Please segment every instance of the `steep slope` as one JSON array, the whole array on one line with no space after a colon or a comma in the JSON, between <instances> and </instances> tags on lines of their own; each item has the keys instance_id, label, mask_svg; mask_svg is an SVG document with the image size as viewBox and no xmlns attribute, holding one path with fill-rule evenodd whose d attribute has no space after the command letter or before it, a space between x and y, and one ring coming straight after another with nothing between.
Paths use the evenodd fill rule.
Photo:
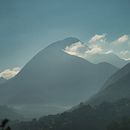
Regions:
<instances>
[{"instance_id":1,"label":"steep slope","mask_svg":"<svg viewBox=\"0 0 130 130\"><path fill-rule=\"evenodd\" d=\"M10 80L6 83L1 86L0 89L0 102L4 104L15 105L26 105L26 106L34 104L47 106L44 108L50 111L57 111L54 109L49 110L51 106L55 106L57 110L58 109L64 109L65 107L63 106L73 105L78 103L86 99L96 92L98 91L98 90L111 75L116 71L117 71L117 68L107 63L93 64L81 58L74 56L69 55L64 52L63 49L68 45L78 42L80 42L78 39L74 38L67 38L67 39L53 43L46 48L44 49L40 52L31 60L27 64L16 77Z\"/></svg>"},{"instance_id":2,"label":"steep slope","mask_svg":"<svg viewBox=\"0 0 130 130\"><path fill-rule=\"evenodd\" d=\"M96 104L100 104L101 102L108 101L115 101L122 98L130 98L130 63L128 64L120 70L114 74L114 75L110 77L103 87L102 90L89 100L88 103Z\"/></svg>"},{"instance_id":3,"label":"steep slope","mask_svg":"<svg viewBox=\"0 0 130 130\"><path fill-rule=\"evenodd\" d=\"M110 84L112 84L123 77L123 76L127 75L130 71L130 63L129 63L115 73L108 79L104 85L104 87L102 88L104 88Z\"/></svg>"}]
</instances>

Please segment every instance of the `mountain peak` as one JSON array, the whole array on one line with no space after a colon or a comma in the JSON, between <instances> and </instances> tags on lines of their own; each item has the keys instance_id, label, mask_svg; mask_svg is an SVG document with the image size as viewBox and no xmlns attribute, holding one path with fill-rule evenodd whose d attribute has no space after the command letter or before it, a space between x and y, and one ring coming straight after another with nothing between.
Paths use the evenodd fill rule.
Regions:
<instances>
[{"instance_id":1,"label":"mountain peak","mask_svg":"<svg viewBox=\"0 0 130 130\"><path fill-rule=\"evenodd\" d=\"M74 42L72 43L80 41L78 38L73 37L69 37L62 40L68 42Z\"/></svg>"},{"instance_id":2,"label":"mountain peak","mask_svg":"<svg viewBox=\"0 0 130 130\"><path fill-rule=\"evenodd\" d=\"M57 45L60 46L65 47L77 42L81 41L80 40L74 37L69 37L67 38L66 38L62 40L57 41L51 44L53 47L54 45L57 46Z\"/></svg>"},{"instance_id":3,"label":"mountain peak","mask_svg":"<svg viewBox=\"0 0 130 130\"><path fill-rule=\"evenodd\" d=\"M67 46L69 46L75 43L80 42L80 40L74 37L69 37L62 40L59 40L55 42L53 42L53 43L49 45L38 53L40 54L44 52L50 50L52 54L53 51L57 52L55 51L58 50L56 51L61 51ZM44 54L42 54L42 55L43 55Z\"/></svg>"}]
</instances>

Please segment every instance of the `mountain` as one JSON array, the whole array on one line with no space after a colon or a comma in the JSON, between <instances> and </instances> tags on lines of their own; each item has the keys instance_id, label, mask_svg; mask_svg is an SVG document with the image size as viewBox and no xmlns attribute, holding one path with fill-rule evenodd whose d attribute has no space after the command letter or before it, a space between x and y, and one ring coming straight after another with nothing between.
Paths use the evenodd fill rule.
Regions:
<instances>
[{"instance_id":1,"label":"mountain","mask_svg":"<svg viewBox=\"0 0 130 130\"><path fill-rule=\"evenodd\" d=\"M37 114L39 111L39 114L44 112L44 114L52 113L56 113L64 110L71 106L76 104L83 100L87 99L99 90L99 89L111 75L117 71L117 68L110 64L106 63L93 64L81 58L64 53L64 48L67 46L77 42L82 42L75 38L68 38L63 40L56 42L50 45L41 51L28 62L18 75L4 84L0 86L0 104L7 104L13 106L22 106L17 108L27 110L29 111L26 113L32 112L33 116L37 108Z\"/></svg>"},{"instance_id":2,"label":"mountain","mask_svg":"<svg viewBox=\"0 0 130 130\"><path fill-rule=\"evenodd\" d=\"M0 84L2 84L6 82L7 80L1 77L0 78Z\"/></svg>"},{"instance_id":3,"label":"mountain","mask_svg":"<svg viewBox=\"0 0 130 130\"><path fill-rule=\"evenodd\" d=\"M101 104L94 107L84 104L81 103L79 108L72 111L67 111L63 113L55 115L49 115L41 118L37 120L34 120L26 122L18 122L11 126L13 130L29 130L27 129L35 130L39 129L46 130L130 130L130 106L130 100L126 99L122 99L112 103L108 102L105 102ZM117 126L121 126L124 128L117 129L113 129ZM109 129L113 126L116 126L112 129ZM120 123L121 121L122 123L122 124ZM117 123L119 122L120 124Z\"/></svg>"},{"instance_id":4,"label":"mountain","mask_svg":"<svg viewBox=\"0 0 130 130\"><path fill-rule=\"evenodd\" d=\"M126 64L130 63L130 60L126 60L121 58L113 52L99 53L91 53L93 52L93 48L90 48L92 47L88 45L83 43L78 43L68 46L66 46L65 49L64 49L67 54L74 55L80 57L81 57L92 63L97 64L102 62L106 62L111 64L119 68L121 68L125 66Z\"/></svg>"},{"instance_id":5,"label":"mountain","mask_svg":"<svg viewBox=\"0 0 130 130\"><path fill-rule=\"evenodd\" d=\"M88 57L87 60L93 63L97 63L95 64L102 62L107 62L119 68L121 68L130 62L130 61L127 61L118 57L118 56L113 53L109 53L107 54L94 54Z\"/></svg>"},{"instance_id":6,"label":"mountain","mask_svg":"<svg viewBox=\"0 0 130 130\"><path fill-rule=\"evenodd\" d=\"M130 63L128 64L124 67L118 71L107 80L100 92L99 92L88 101L88 103L95 104L100 104L102 102L106 101L110 101L110 102L118 100L122 98L130 98Z\"/></svg>"}]
</instances>

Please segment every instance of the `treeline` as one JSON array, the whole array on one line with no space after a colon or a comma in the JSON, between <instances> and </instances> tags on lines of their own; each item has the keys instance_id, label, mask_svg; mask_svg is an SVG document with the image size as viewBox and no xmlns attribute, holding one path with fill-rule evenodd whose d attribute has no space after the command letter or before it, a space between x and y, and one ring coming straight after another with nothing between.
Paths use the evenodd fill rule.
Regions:
<instances>
[{"instance_id":1,"label":"treeline","mask_svg":"<svg viewBox=\"0 0 130 130\"><path fill-rule=\"evenodd\" d=\"M130 118L129 120L130 114L130 100L126 99L122 99L118 101L113 103L107 102L105 102L97 106L92 106L82 103L80 104L78 108L59 114L55 115L51 115L43 117L42 117L39 119L38 120L34 119L31 121L17 122L13 123L11 127L14 129L12 130L130 130Z\"/></svg>"},{"instance_id":2,"label":"treeline","mask_svg":"<svg viewBox=\"0 0 130 130\"><path fill-rule=\"evenodd\" d=\"M2 120L0 124L0 130L11 130L11 127L8 125L9 119L6 119L6 118Z\"/></svg>"},{"instance_id":3,"label":"treeline","mask_svg":"<svg viewBox=\"0 0 130 130\"><path fill-rule=\"evenodd\" d=\"M119 121L115 121L111 123L107 126L107 130L130 130L130 117L124 117Z\"/></svg>"}]
</instances>

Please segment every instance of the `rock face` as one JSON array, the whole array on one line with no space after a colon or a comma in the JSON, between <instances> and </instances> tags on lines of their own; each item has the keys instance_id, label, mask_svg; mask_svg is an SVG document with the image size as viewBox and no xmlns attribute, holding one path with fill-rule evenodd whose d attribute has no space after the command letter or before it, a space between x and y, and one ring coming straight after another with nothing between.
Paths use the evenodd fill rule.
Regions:
<instances>
[{"instance_id":1,"label":"rock face","mask_svg":"<svg viewBox=\"0 0 130 130\"><path fill-rule=\"evenodd\" d=\"M117 71L117 68L107 63L93 64L81 58L67 54L62 50L68 45L70 45L77 42L81 42L78 39L74 38L68 38L54 43L50 45L41 51L28 62L18 75L4 84L0 86L0 100L1 104L18 105L38 105L38 104L42 105L51 106L55 106L61 108L62 104L64 106L71 105L71 106L80 102L81 101L83 101L99 90L99 89L110 76ZM52 111L55 109L51 110Z\"/></svg>"},{"instance_id":2,"label":"rock face","mask_svg":"<svg viewBox=\"0 0 130 130\"><path fill-rule=\"evenodd\" d=\"M118 71L108 79L106 83L104 85L100 92L98 93L89 100L88 102L92 104L100 104L101 102L108 101L112 102L123 98L128 98L129 100L130 96L130 63L128 64L124 67Z\"/></svg>"}]
</instances>

